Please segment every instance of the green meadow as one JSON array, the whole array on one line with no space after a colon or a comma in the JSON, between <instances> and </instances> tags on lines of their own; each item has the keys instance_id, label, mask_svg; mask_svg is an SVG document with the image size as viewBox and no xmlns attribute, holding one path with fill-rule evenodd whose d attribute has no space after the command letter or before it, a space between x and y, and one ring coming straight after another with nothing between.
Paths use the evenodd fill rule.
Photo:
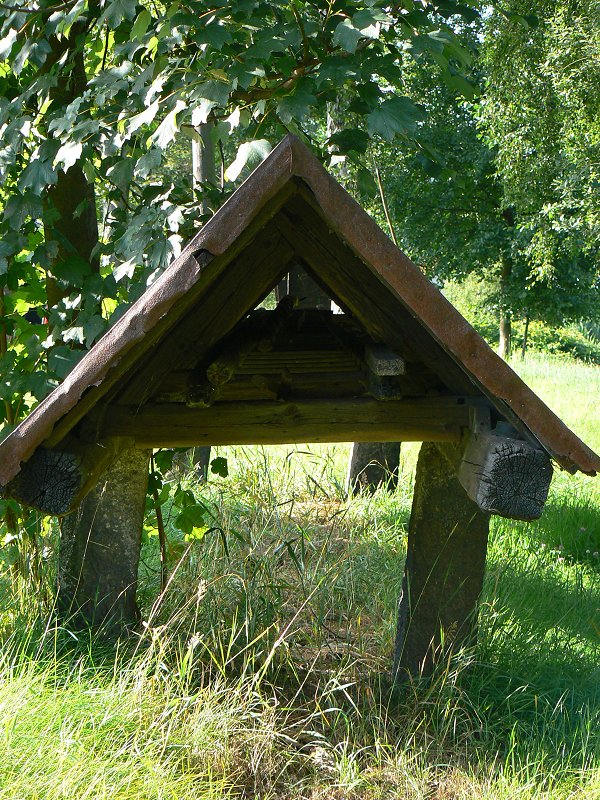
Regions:
<instances>
[{"instance_id":1,"label":"green meadow","mask_svg":"<svg viewBox=\"0 0 600 800\"><path fill-rule=\"evenodd\" d=\"M476 649L460 652L440 668L434 679L390 692L388 673L402 572L417 445L403 445L400 489L347 500L343 494L348 445L221 449L229 464L229 478L213 476L208 485L187 484L210 510L210 524L199 538L178 540L164 509L170 540L170 578L165 592L159 593L158 539L149 532L144 548L140 591L145 623L140 633L121 643L85 638L51 622L52 577L35 590L14 577L8 564L2 569L0 621L0 800L87 798L94 800L253 798L284 800L405 798L409 800L600 799L600 480L556 472L544 516L531 525L494 517ZM593 448L600 451L600 366L533 356L513 365L550 406ZM48 531L44 556L51 576L54 531Z\"/></svg>"}]
</instances>

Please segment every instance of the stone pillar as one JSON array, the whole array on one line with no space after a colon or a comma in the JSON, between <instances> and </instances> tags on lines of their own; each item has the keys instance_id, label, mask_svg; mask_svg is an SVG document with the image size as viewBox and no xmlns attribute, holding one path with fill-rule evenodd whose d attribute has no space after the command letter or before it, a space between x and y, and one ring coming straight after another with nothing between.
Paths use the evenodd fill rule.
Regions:
<instances>
[{"instance_id":1,"label":"stone pillar","mask_svg":"<svg viewBox=\"0 0 600 800\"><path fill-rule=\"evenodd\" d=\"M396 489L398 482L401 443L395 442L355 442L352 446L348 471L347 484L348 495L368 491L373 492L381 485L390 490Z\"/></svg>"},{"instance_id":2,"label":"stone pillar","mask_svg":"<svg viewBox=\"0 0 600 800\"><path fill-rule=\"evenodd\" d=\"M136 601L137 578L148 476L150 451L128 448L115 460L105 475L89 493L75 511L62 520L59 560L57 610L68 626L103 626L118 632L137 623L140 617Z\"/></svg>"},{"instance_id":3,"label":"stone pillar","mask_svg":"<svg viewBox=\"0 0 600 800\"><path fill-rule=\"evenodd\" d=\"M490 514L480 511L459 483L452 463L458 463L455 445L424 443L419 454L409 529L407 556L400 600L393 666L393 679L400 682L408 677L431 674L435 666L452 651L475 641L478 603L483 584Z\"/></svg>"}]
</instances>

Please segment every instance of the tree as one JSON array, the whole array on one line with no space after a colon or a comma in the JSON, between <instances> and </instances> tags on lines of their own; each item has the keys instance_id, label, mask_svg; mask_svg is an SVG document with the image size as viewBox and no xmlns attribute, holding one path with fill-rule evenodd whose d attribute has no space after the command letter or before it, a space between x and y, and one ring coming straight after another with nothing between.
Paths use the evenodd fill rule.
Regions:
<instances>
[{"instance_id":1,"label":"tree","mask_svg":"<svg viewBox=\"0 0 600 800\"><path fill-rule=\"evenodd\" d=\"M534 146L509 132L535 101L543 106L538 93L534 98L513 103L515 75L510 76L509 57L503 50L495 67L497 74L488 75L490 57L474 61L472 80L486 88L496 80L503 83L505 96L498 98L496 88L470 99L459 99L417 62L406 75L406 84L412 97L427 108L429 124L423 135L421 152L403 152L380 155L391 207L404 248L419 263L425 264L430 277L441 285L448 279L460 281L471 272L494 288L487 297L497 310L500 332L500 352L504 357L510 352L511 317L520 316L553 324L588 315L597 303L598 289L592 236L586 244L581 230L588 225L592 214L570 210L571 235L554 224L549 235L546 215L556 187L555 158L545 157L523 168L511 148ZM501 117L505 121L496 142L490 139L487 119L492 105L496 110L496 124ZM552 147L546 142L546 151L559 152L565 147L564 138L553 128ZM467 40L481 35L481 23L463 33ZM586 197L590 188L584 183L579 189ZM487 47L499 45L493 35ZM539 267L543 255L547 265ZM539 115L530 124L539 124Z\"/></svg>"},{"instance_id":2,"label":"tree","mask_svg":"<svg viewBox=\"0 0 600 800\"><path fill-rule=\"evenodd\" d=\"M513 252L508 270L521 269L522 306L528 317L544 319L553 323L589 315L597 305L600 286L598 264L598 235L600 220L594 189L598 179L598 145L600 141L598 82L600 75L600 21L597 2L566 3L561 1L525 3L515 0L494 11L486 22L481 56L486 76L484 96L478 112L479 126L494 154L496 176L501 183L504 207L510 211L514 232Z\"/></svg>"},{"instance_id":3,"label":"tree","mask_svg":"<svg viewBox=\"0 0 600 800\"><path fill-rule=\"evenodd\" d=\"M160 171L178 132L193 132L211 120L214 144L229 161L224 189L203 186L217 204L225 199L236 181L287 129L314 140L315 121L344 84L352 87L356 124L336 133L327 143L359 163L370 142L399 140L416 147L423 111L403 91L403 64L410 55L429 53L448 81L458 78L467 58L446 18L477 15L471 8L449 0L419 5L339 0L330 4L297 1L282 5L250 0L218 5L201 0L147 5L130 0L16 0L0 5L0 123L3 145L0 154L3 217L0 223L0 278L4 307L1 362L5 424L12 426L31 404L40 400L131 301L140 295L178 251L202 212L203 192L193 192L189 176L175 176L165 185ZM90 554L85 545L90 534L85 507L63 530L63 554ZM92 592L127 623L135 613L117 599L127 593L105 580L103 569ZM128 462L134 484L146 467L133 457ZM88 600L71 591L71 598L84 615ZM110 481L101 496L83 502L110 503ZM48 324L28 321L29 313L38 307ZM139 526L139 507L132 510L131 524ZM78 565L70 562L69 573L79 574ZM234 155L230 147L235 137L239 145ZM99 513L108 526L111 515Z\"/></svg>"}]
</instances>

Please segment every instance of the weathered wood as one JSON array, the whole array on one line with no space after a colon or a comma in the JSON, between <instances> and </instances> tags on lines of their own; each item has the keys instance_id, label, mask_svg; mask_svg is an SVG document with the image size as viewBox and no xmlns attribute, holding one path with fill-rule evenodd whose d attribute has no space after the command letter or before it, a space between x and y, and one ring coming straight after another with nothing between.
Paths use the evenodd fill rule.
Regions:
<instances>
[{"instance_id":1,"label":"weathered wood","mask_svg":"<svg viewBox=\"0 0 600 800\"><path fill-rule=\"evenodd\" d=\"M283 368L278 357L272 353L277 335L293 313L293 302L287 297L280 301L276 309L270 312L263 309L257 309L235 326L231 334L220 348L216 358L207 365L203 365L195 370L190 379L189 393L186 401L188 405L202 407L210 404L220 397L222 388L234 378L236 372L241 371L247 359L253 355L258 358L259 364L266 359L268 364L272 359L276 361L274 371L281 372ZM252 368L252 373L262 371Z\"/></svg>"},{"instance_id":2,"label":"weathered wood","mask_svg":"<svg viewBox=\"0 0 600 800\"><path fill-rule=\"evenodd\" d=\"M101 481L91 490L77 510L63 519L61 529L57 609L67 626L103 626L118 632L135 624L140 619L136 601L136 585L141 543L141 534L144 515L150 452L129 447L121 452Z\"/></svg>"},{"instance_id":3,"label":"weathered wood","mask_svg":"<svg viewBox=\"0 0 600 800\"><path fill-rule=\"evenodd\" d=\"M476 635L477 606L483 583L489 524L489 514L482 512L466 494L450 464L460 450L457 446L423 443L417 465L413 503L409 526L407 556L400 600L393 666L393 679L398 681L431 673L437 664L463 645L473 643Z\"/></svg>"},{"instance_id":4,"label":"weathered wood","mask_svg":"<svg viewBox=\"0 0 600 800\"><path fill-rule=\"evenodd\" d=\"M348 470L347 485L347 490L349 494L375 491L380 485L392 491L397 487L398 481L401 444L395 440L391 442L354 442L352 447Z\"/></svg>"},{"instance_id":5,"label":"weathered wood","mask_svg":"<svg viewBox=\"0 0 600 800\"><path fill-rule=\"evenodd\" d=\"M546 452L521 440L490 431L470 436L458 472L459 481L471 499L484 511L513 519L532 520L539 518L546 502L553 472L552 464Z\"/></svg>"},{"instance_id":6,"label":"weathered wood","mask_svg":"<svg viewBox=\"0 0 600 800\"><path fill-rule=\"evenodd\" d=\"M266 226L257 236L252 245L229 264L228 269L215 280L203 297L203 314L198 314L194 309L182 319L165 340L157 346L146 363L119 392L118 403L144 403L156 390L163 380L172 370L195 366L202 357L208 355L213 347L265 296L293 257L293 251L274 227Z\"/></svg>"},{"instance_id":7,"label":"weathered wood","mask_svg":"<svg viewBox=\"0 0 600 800\"><path fill-rule=\"evenodd\" d=\"M83 442L70 437L62 443L60 448L54 449L38 448L11 482L2 488L2 494L46 514L62 516L73 510L111 464L126 444L126 440L122 438L108 437L97 443Z\"/></svg>"},{"instance_id":8,"label":"weathered wood","mask_svg":"<svg viewBox=\"0 0 600 800\"><path fill-rule=\"evenodd\" d=\"M460 367L454 363L417 320L407 310L403 313L400 304L391 297L373 271L348 248L330 228L313 205L309 193L300 193L290 200L274 220L283 234L311 269L330 288L333 299L341 308L349 310L374 340L384 342L408 361L423 362L437 374L451 392L473 394L473 384Z\"/></svg>"},{"instance_id":9,"label":"weathered wood","mask_svg":"<svg viewBox=\"0 0 600 800\"><path fill-rule=\"evenodd\" d=\"M207 408L187 408L177 404L134 406L115 406L106 413L103 424L103 435L132 435L139 447L186 446L208 442L212 444L270 444L299 442L368 441L460 441L461 429L468 426L470 408L458 398L436 398L413 401L379 401L364 399L282 402L217 403Z\"/></svg>"}]
</instances>

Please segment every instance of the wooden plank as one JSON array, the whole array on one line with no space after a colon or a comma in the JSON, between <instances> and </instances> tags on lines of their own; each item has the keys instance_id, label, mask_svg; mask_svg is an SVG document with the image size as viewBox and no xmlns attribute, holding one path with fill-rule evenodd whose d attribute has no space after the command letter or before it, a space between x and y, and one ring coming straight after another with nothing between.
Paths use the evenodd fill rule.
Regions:
<instances>
[{"instance_id":1,"label":"wooden plank","mask_svg":"<svg viewBox=\"0 0 600 800\"><path fill-rule=\"evenodd\" d=\"M469 426L469 406L459 397L414 401L391 401L381 402L369 399L327 400L280 402L217 403L207 408L187 408L178 404L150 405L139 407L114 406L106 415L103 424L103 435L132 435L138 447L189 446L205 444L269 444L301 442L367 441L460 441L461 429Z\"/></svg>"},{"instance_id":2,"label":"wooden plank","mask_svg":"<svg viewBox=\"0 0 600 800\"><path fill-rule=\"evenodd\" d=\"M331 372L321 371L313 373L291 374L286 382L292 397L299 399L304 398L360 396L366 394L366 379L363 372L356 370L341 372ZM269 399L277 399L279 387L282 382L277 375L255 373L251 375L237 373L233 380L219 388L218 400L227 402ZM193 373L189 371L180 371L170 374L152 398L152 403L187 403L190 390L190 380Z\"/></svg>"}]
</instances>

